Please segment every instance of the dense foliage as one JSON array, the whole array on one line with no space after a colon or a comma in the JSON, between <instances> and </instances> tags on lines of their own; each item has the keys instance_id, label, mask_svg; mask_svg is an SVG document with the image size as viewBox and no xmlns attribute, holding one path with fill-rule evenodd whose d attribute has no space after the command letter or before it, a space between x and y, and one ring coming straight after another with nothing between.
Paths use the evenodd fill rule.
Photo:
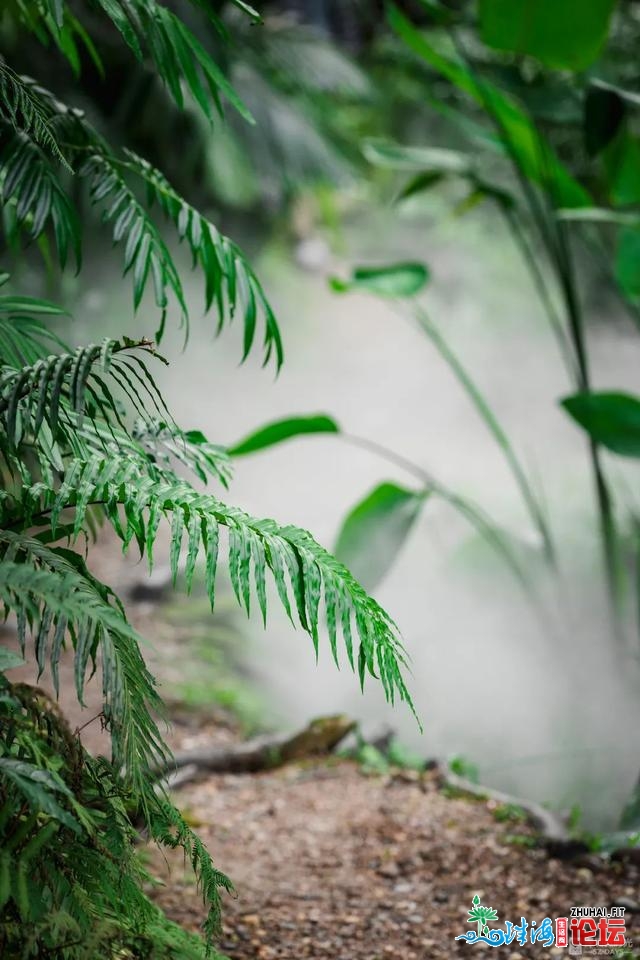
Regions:
<instances>
[{"instance_id":1,"label":"dense foliage","mask_svg":"<svg viewBox=\"0 0 640 960\"><path fill-rule=\"evenodd\" d=\"M587 5L576 0L545 2L419 0L386 4L386 27L369 54L374 76L383 82L389 109L361 143L362 152L401 216L406 204L408 217L450 202L453 217L484 215L487 238L500 228L523 259L533 283L521 296L538 298L565 368L567 386L557 405L585 434L584 469L594 492L595 538L601 557L597 595L608 609L608 627L597 640L625 682L637 683L639 549L639 514L615 459L640 457L640 397L617 389L597 390L593 329L615 317L631 337L637 335L640 300L640 97L635 53L640 25L638 0L605 0ZM484 371L468 370L452 342L447 317L428 312L429 266L415 261L365 264L330 282L335 291L365 293L392 301L395 312L424 335L450 370L506 464L534 531L526 545L507 529L504 515L487 516L481 489L474 500L441 481L437 462L431 470L370 438L353 437L329 417L298 417L271 424L244 443L260 448L301 433L342 433L343 439L371 451L410 478L406 484L382 482L366 493L345 517L335 553L373 590L388 572L424 512L438 499L460 513L506 560L546 625L562 636L573 599L562 585L564 573L575 574L575 556L571 556L559 516L550 512L537 477L523 454L530 437L508 432L480 385ZM638 826L638 788L623 818L624 827ZM430 209L428 197L437 191L440 199Z\"/></svg>"},{"instance_id":2,"label":"dense foliage","mask_svg":"<svg viewBox=\"0 0 640 960\"><path fill-rule=\"evenodd\" d=\"M87 676L98 670L102 687L102 720L111 739L111 758L89 757L49 695L38 687L12 682L4 673L22 661L10 648L0 648L0 951L3 957L190 957L209 951L220 920L220 892L232 887L152 775L172 762L160 728L163 707L119 598L90 572L81 543L107 522L126 548L135 546L152 566L154 545L163 520L170 524L173 579L183 561L187 590L202 556L208 593L213 606L221 530L228 533L228 571L238 603L249 613L253 604L266 619L268 572L286 612L318 643L324 613L330 645L337 663L339 637L362 684L367 673L380 679L388 698L410 701L400 670L405 660L395 624L344 567L302 530L254 518L193 486L187 476L228 486L230 457L197 430L182 430L173 420L153 380L153 365L162 361L153 343L128 336L71 350L51 332L47 323L64 312L55 303L24 294L5 272L0 280L0 413L0 593L5 617L15 622L22 655L35 660L38 676L49 670L57 692L62 651L72 647L76 693L81 703ZM237 246L176 192L159 171L131 150L114 148L78 108L0 59L0 176L4 237L15 258L31 242L49 262L80 267L83 243L83 201L96 208L122 256L125 274L132 279L134 309L148 292L159 312L158 343L174 315L188 333L189 315L181 278L154 212L159 212L189 250L204 279L207 314L219 331L234 317L242 324L244 358L260 339L264 362L279 368L284 356L276 320L258 281ZM173 9L153 0L101 0L86 7L54 0L14 1L4 11L4 28L58 51L77 72L86 53L103 69L91 32L96 16L111 26L131 55L162 80L179 109L188 93L208 123L226 100L247 120L249 113L211 53ZM133 815L158 843L183 849L196 874L206 908L205 943L173 926L142 892L147 877L134 848ZM212 5L194 0L192 5L225 38L227 33ZM243 0L234 1L245 17L259 19Z\"/></svg>"}]
</instances>

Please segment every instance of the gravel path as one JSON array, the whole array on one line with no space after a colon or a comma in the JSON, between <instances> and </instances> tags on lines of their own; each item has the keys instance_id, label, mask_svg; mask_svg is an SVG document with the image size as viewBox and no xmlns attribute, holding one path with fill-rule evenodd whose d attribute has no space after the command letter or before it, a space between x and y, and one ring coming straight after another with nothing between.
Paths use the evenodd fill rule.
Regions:
<instances>
[{"instance_id":1,"label":"gravel path","mask_svg":"<svg viewBox=\"0 0 640 960\"><path fill-rule=\"evenodd\" d=\"M639 874L636 865L606 864L594 856L575 865L549 859L542 850L527 848L529 830L519 823L498 822L490 804L452 797L441 791L433 774L364 775L353 763L335 761L297 765L259 775L219 776L183 789L176 799L209 846L218 865L233 878L238 898L227 900L221 950L234 960L310 959L319 960L439 960L466 955L472 948L454 936L470 929L465 919L475 893L497 910L501 922L570 915L571 906L637 904ZM157 898L173 918L195 930L202 917L202 904L179 855L168 859L152 854L156 874L167 886L159 888ZM507 959L564 955L566 951L529 945L504 947L499 953ZM627 911L627 935L640 945L640 915Z\"/></svg>"}]
</instances>

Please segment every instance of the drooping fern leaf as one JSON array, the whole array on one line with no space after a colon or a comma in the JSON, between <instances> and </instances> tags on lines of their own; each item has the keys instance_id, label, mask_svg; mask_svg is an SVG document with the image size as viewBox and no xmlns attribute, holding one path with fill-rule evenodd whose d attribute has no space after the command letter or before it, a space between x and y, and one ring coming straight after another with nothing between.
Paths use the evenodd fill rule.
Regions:
<instances>
[{"instance_id":1,"label":"drooping fern leaf","mask_svg":"<svg viewBox=\"0 0 640 960\"><path fill-rule=\"evenodd\" d=\"M131 151L125 151L125 159L118 159L80 111L69 109L42 88L39 94L56 120L56 127L78 177L88 182L90 202L102 210L102 220L110 226L115 244L124 248L124 272L132 277L134 306L137 310L150 283L162 319L155 339L162 340L170 296L177 306L187 336L189 315L182 282L169 250L153 218L137 196L127 178L135 177L145 188L148 204L156 204L174 227L180 241L188 245L194 267L199 269L205 277L205 310L216 309L218 334L229 320L240 314L243 325L243 360L247 357L254 343L259 322L264 323L263 360L265 365L273 357L278 370L283 360L282 343L276 319L260 283L235 243L223 234L173 189L163 174ZM77 211L61 184L56 166L22 129L10 141L0 161L0 179L6 214L12 214L7 226L10 238L15 240L21 230L34 239L42 235L51 224L61 265L66 265L70 248L80 265L80 229Z\"/></svg>"},{"instance_id":2,"label":"drooping fern leaf","mask_svg":"<svg viewBox=\"0 0 640 960\"><path fill-rule=\"evenodd\" d=\"M152 0L96 0L96 4L112 23L137 60L150 62L180 108L185 105L184 88L188 90L207 118L212 119L212 102L219 114L223 113L221 97L225 97L245 119L251 121L251 116L213 57L182 19L166 5ZM24 0L16 0L17 13L28 27L44 40L48 33L75 71L79 72L79 59L73 34L78 34L96 60L97 55L86 31L65 0L38 0L28 3ZM199 0L192 0L192 5L203 12L206 18L228 42L226 29L210 4ZM254 20L259 20L259 15L246 4L234 0L235 4Z\"/></svg>"},{"instance_id":3,"label":"drooping fern leaf","mask_svg":"<svg viewBox=\"0 0 640 960\"><path fill-rule=\"evenodd\" d=\"M188 315L181 281L174 262L157 228L125 181L121 173L108 156L94 152L81 167L77 173L89 181L90 199L93 204L104 204L103 220L111 225L114 243L125 242L124 259L124 273L131 271L133 283L134 307L138 309L144 293L148 277L152 276L156 304L165 316L168 302L167 290L171 291L179 305L183 319Z\"/></svg>"},{"instance_id":4,"label":"drooping fern leaf","mask_svg":"<svg viewBox=\"0 0 640 960\"><path fill-rule=\"evenodd\" d=\"M170 564L175 579L182 562L188 591L201 561L210 599L214 604L221 528L228 534L228 570L238 602L249 613L255 606L266 619L268 577L284 609L311 637L317 652L324 614L331 652L338 663L340 637L353 670L379 677L388 698L411 702L401 672L406 660L395 624L344 568L303 530L257 519L193 488L178 472L185 467L203 482L212 477L226 486L230 473L227 455L197 430L183 431L174 422L146 364L154 349L149 340L112 340L71 350L47 332L41 321L62 311L47 301L7 294L0 304L0 609L15 618L19 643L33 657L39 677L47 669L57 690L63 648L72 647L76 695L82 703L87 679L96 670L102 685L102 716L111 740L112 760L89 758L46 693L34 687L9 683L0 667L0 953L10 956L64 956L70 960L130 957L181 960L209 955L220 918L220 892L232 888L180 814L153 785L153 773L171 764L160 730L161 702L140 650L140 638L128 622L119 598L92 574L76 542L103 521L110 523L126 549L134 543L151 564L161 522L171 528ZM282 347L275 317L256 278L235 244L174 191L162 174L133 153L115 151L79 112L0 61L1 127L0 186L4 230L12 249L33 239L46 252L52 235L63 268L72 250L79 267L81 238L75 186L86 184L90 203L100 210L124 256L137 308L151 283L162 316L173 297L187 326L186 298L170 251L150 210L154 205L172 224L206 278L205 301L221 329L235 316L242 317L245 358L263 326L264 359L282 363ZM164 82L179 106L190 96L210 120L225 98L247 114L209 50L181 20L176 7L153 0L93 0L92 9L108 18L135 56ZM170 847L182 846L194 869L209 912L205 925L206 947L170 923L147 899L142 885L149 879L136 856L130 814L135 805L152 837ZM81 21L91 8L61 0L11 0L7 14L28 28L42 44L59 48L77 74L81 66L80 43L100 70L100 59ZM206 0L190 1L224 35L220 20ZM258 17L244 0L232 0L246 15Z\"/></svg>"},{"instance_id":5,"label":"drooping fern leaf","mask_svg":"<svg viewBox=\"0 0 640 960\"><path fill-rule=\"evenodd\" d=\"M113 765L103 757L91 758L83 749L54 702L42 690L22 684L10 684L0 672L0 728L11 731L11 737L0 741L0 799L3 814L0 824L0 942L5 956L38 956L63 946L79 959L153 956L157 960L201 960L210 953L200 939L169 922L143 892L143 884L150 879L136 853L135 836L127 808L132 799ZM183 843L200 884L215 904L207 919L207 933L215 934L219 915L219 889L231 890L230 880L214 868L205 850L198 847L169 803L152 793L154 839L173 848ZM46 890L47 911L42 911L42 889ZM113 908L120 903L127 907L119 913Z\"/></svg>"},{"instance_id":6,"label":"drooping fern leaf","mask_svg":"<svg viewBox=\"0 0 640 960\"><path fill-rule=\"evenodd\" d=\"M108 374L122 389L135 409L141 414L145 411L145 398L141 394L141 388L158 403L162 402L156 387L145 368L145 377L129 364L125 356L138 349L149 350L153 348L149 341L129 341L125 338L123 342L106 338L102 343L80 347L73 353L52 354L18 370L8 367L0 371L0 421L9 447L16 448L24 436L37 437L43 424L47 425L54 440L63 440L72 446L77 445L80 438L78 431L90 400L90 415L98 413L108 422L115 409L115 403L104 378Z\"/></svg>"},{"instance_id":7,"label":"drooping fern leaf","mask_svg":"<svg viewBox=\"0 0 640 960\"><path fill-rule=\"evenodd\" d=\"M186 544L185 580L189 591L198 558L203 553L207 588L213 605L219 548L219 527L227 528L229 544L229 573L238 603L249 613L254 599L264 620L267 612L266 575L269 570L280 600L292 621L296 620L311 637L317 653L321 623L320 612L323 607L334 661L339 662L338 641L341 634L350 666L357 668L362 686L367 672L381 681L387 698L393 703L396 697L412 706L402 673L406 658L394 623L373 598L369 597L352 575L305 531L292 526L281 527L272 520L258 520L212 496L199 494L178 477L130 459L119 463L112 458L95 457L88 461L71 461L58 491L44 489L40 482L22 492L21 512L33 519L44 514L54 533L64 510L74 508L74 536L81 531L88 505L99 502L126 547L134 538L152 565L154 545L162 516L170 521L172 533L171 565L173 576L177 577L183 539ZM11 516L11 502L5 502L4 506Z\"/></svg>"},{"instance_id":8,"label":"drooping fern leaf","mask_svg":"<svg viewBox=\"0 0 640 960\"><path fill-rule=\"evenodd\" d=\"M70 169L56 138L55 126L56 114L52 107L49 95L33 79L16 74L1 57L0 59L0 118L17 132L25 135L41 148Z\"/></svg>"},{"instance_id":9,"label":"drooping fern leaf","mask_svg":"<svg viewBox=\"0 0 640 960\"><path fill-rule=\"evenodd\" d=\"M0 366L9 366L17 369L33 364L47 355L51 349L65 349L65 343L43 322L42 317L64 316L66 312L57 305L48 301L27 297L5 295L0 297ZM0 287L8 280L9 275L0 275Z\"/></svg>"},{"instance_id":10,"label":"drooping fern leaf","mask_svg":"<svg viewBox=\"0 0 640 960\"><path fill-rule=\"evenodd\" d=\"M0 160L0 179L6 226L11 239L15 239L20 230L33 239L39 238L49 222L52 226L60 262L63 268L67 264L69 249L73 251L78 268L81 260L80 229L77 214L67 194L62 187L56 170L42 149L21 130L9 143Z\"/></svg>"},{"instance_id":11,"label":"drooping fern leaf","mask_svg":"<svg viewBox=\"0 0 640 960\"><path fill-rule=\"evenodd\" d=\"M2 573L0 583L0 597L6 610L16 610L21 647L25 652L27 631L34 637L34 654L41 674L49 664L56 692L58 688L58 667L67 631L75 648L74 678L78 699L82 703L89 664L95 668L100 658L104 703L103 710L112 738L113 763L122 769L140 797L147 797L146 779L151 768L169 761L169 752L164 746L152 712L162 712L162 706L153 681L145 666L139 651L139 638L116 603L110 602L101 585L80 571L78 562L67 553L47 547L35 539L3 529L0 534Z\"/></svg>"},{"instance_id":12,"label":"drooping fern leaf","mask_svg":"<svg viewBox=\"0 0 640 960\"><path fill-rule=\"evenodd\" d=\"M147 162L130 151L126 151L128 160L126 166L144 181L150 201L156 203L176 228L180 240L188 245L194 265L200 267L206 279L205 302L207 312L216 303L218 316L218 332L222 329L227 315L233 318L238 312L242 314L244 334L243 343L243 361L253 346L258 319L262 317L264 324L264 365L268 363L273 353L278 370L283 360L282 343L276 319L259 282L233 241L219 233L216 227L176 193L164 176Z\"/></svg>"}]
</instances>

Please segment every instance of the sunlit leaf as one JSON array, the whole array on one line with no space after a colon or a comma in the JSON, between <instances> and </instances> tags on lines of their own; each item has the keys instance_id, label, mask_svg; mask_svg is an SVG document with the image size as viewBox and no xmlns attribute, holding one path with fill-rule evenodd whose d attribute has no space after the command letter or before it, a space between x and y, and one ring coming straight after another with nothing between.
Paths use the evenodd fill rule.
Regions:
<instances>
[{"instance_id":1,"label":"sunlit leaf","mask_svg":"<svg viewBox=\"0 0 640 960\"><path fill-rule=\"evenodd\" d=\"M640 107L640 94L614 84L610 83L599 78L595 78L590 81L590 87L614 93L627 104L634 107Z\"/></svg>"},{"instance_id":2,"label":"sunlit leaf","mask_svg":"<svg viewBox=\"0 0 640 960\"><path fill-rule=\"evenodd\" d=\"M640 213L634 213L604 208L592 207L583 207L585 208L565 209L561 209L556 212L557 219L570 222L601 223L609 223L621 225L640 225Z\"/></svg>"},{"instance_id":3,"label":"sunlit leaf","mask_svg":"<svg viewBox=\"0 0 640 960\"><path fill-rule=\"evenodd\" d=\"M364 142L362 150L366 159L373 165L398 170L447 174L447 173L467 174L472 170L472 163L470 156L462 152L434 147L406 146L378 139L370 139Z\"/></svg>"}]
</instances>

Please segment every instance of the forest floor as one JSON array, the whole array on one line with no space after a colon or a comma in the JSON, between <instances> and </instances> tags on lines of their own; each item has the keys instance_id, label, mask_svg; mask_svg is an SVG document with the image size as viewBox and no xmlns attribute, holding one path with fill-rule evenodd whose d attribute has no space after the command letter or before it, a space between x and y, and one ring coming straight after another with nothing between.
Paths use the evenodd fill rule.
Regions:
<instances>
[{"instance_id":1,"label":"forest floor","mask_svg":"<svg viewBox=\"0 0 640 960\"><path fill-rule=\"evenodd\" d=\"M466 920L475 894L499 913L498 925L568 916L573 906L626 906L626 935L637 944L626 956L640 957L640 868L636 863L608 861L592 854L570 862L549 858L516 810L458 794L443 786L436 770L420 772L395 767L374 775L354 761L331 757L296 762L258 774L213 775L175 791L175 802L205 842L217 866L233 880L237 895L224 898L224 926L218 949L232 960L438 960L467 955L472 948L454 937L473 929ZM197 931L205 912L190 870L179 853L148 847L142 851L157 882L151 893L173 920ZM181 749L239 741L240 725L220 709L188 710L173 704L170 744ZM102 701L96 677L87 685L85 710L80 710L74 695L72 660L68 657L61 664L61 703L73 729L79 729L86 748L98 754L109 746L97 719ZM161 649L176 652L181 639L156 601L127 604L134 624ZM499 952L506 959L565 955L565 950L513 943ZM108 578L119 590L132 580L131 567L122 571L111 550L106 552ZM34 682L31 666L12 671L11 679ZM185 660L183 653L167 657L174 664ZM1 642L11 640L7 627ZM598 952L585 947L584 957Z\"/></svg>"},{"instance_id":2,"label":"forest floor","mask_svg":"<svg viewBox=\"0 0 640 960\"><path fill-rule=\"evenodd\" d=\"M591 854L574 863L552 859L536 845L532 832L514 813L489 801L472 800L442 788L437 773L396 769L382 775L367 774L356 763L332 758L300 762L260 774L216 775L178 790L174 799L208 846L217 865L232 878L238 895L225 899L224 931L218 948L233 960L388 960L437 960L466 955L471 948L454 937L468 930L467 914L475 894L498 911L500 928L506 919L519 924L521 916L538 923L545 917L570 916L573 906L626 906L626 933L637 946L628 956L640 956L640 877L637 865L608 862ZM161 883L153 895L172 918L194 931L202 920L204 907L181 855L149 850L151 870ZM194 732L178 725L174 735L182 748L233 739L229 729L207 725ZM563 949L513 944L500 951L506 959L566 955Z\"/></svg>"}]
</instances>

